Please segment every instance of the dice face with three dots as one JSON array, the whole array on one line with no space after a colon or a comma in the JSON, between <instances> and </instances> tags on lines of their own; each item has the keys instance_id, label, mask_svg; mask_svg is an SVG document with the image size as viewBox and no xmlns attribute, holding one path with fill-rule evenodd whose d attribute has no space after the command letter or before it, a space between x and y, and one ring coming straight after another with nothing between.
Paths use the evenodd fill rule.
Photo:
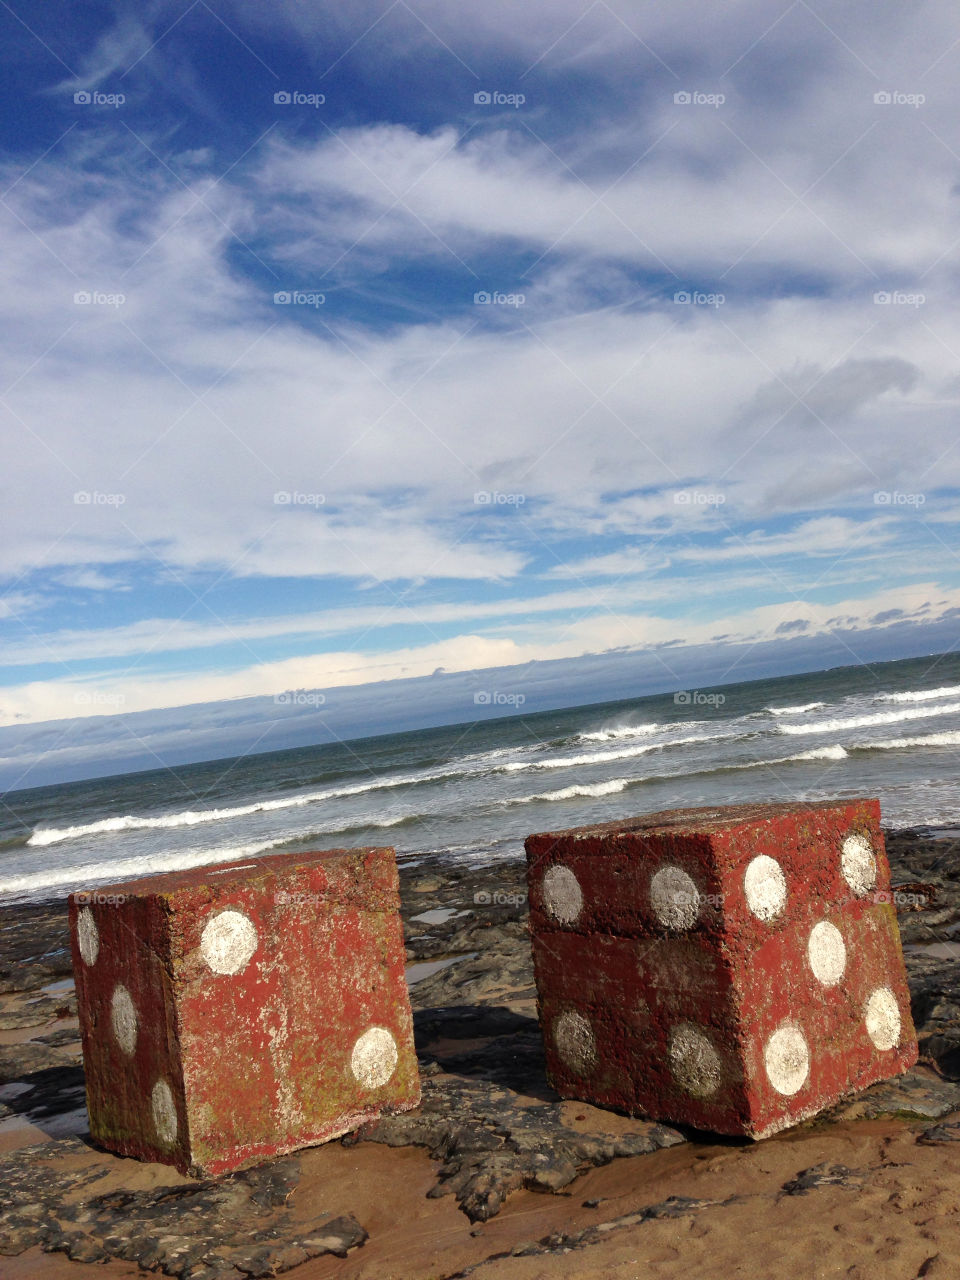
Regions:
<instances>
[{"instance_id":1,"label":"dice face with three dots","mask_svg":"<svg viewBox=\"0 0 960 1280\"><path fill-rule=\"evenodd\" d=\"M810 1117L855 1090L909 1069L918 1055L876 800L734 807L658 813L633 820L528 837L527 847L531 929L540 1016L550 1080L560 1094L714 1132L763 1137Z\"/></svg>"},{"instance_id":2,"label":"dice face with three dots","mask_svg":"<svg viewBox=\"0 0 960 1280\"><path fill-rule=\"evenodd\" d=\"M122 1154L175 1165L183 1172L218 1174L341 1135L386 1111L416 1107L420 1092L407 987L394 850L369 848L270 857L242 866L206 867L70 895L70 919L91 1136L101 1145Z\"/></svg>"}]
</instances>

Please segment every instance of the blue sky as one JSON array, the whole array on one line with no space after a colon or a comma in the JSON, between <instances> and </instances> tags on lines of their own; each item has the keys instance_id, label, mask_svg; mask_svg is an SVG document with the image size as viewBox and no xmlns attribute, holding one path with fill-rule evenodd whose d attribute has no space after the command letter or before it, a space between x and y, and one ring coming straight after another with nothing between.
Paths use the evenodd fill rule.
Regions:
<instances>
[{"instance_id":1,"label":"blue sky","mask_svg":"<svg viewBox=\"0 0 960 1280\"><path fill-rule=\"evenodd\" d=\"M806 640L811 664L840 648L850 662L943 647L960 600L957 554L960 374L957 296L960 18L951 4L687 3L322 3L175 3L3 6L0 412L4 433L0 723L13 733L35 724L550 661L645 653L668 681L671 650L704 646L739 679L744 652Z\"/></svg>"}]
</instances>

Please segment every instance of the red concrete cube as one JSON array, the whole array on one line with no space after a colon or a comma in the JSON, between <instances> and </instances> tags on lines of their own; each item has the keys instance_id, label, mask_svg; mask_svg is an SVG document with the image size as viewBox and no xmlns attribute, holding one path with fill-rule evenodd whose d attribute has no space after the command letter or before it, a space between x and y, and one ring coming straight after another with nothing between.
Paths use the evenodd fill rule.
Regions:
<instances>
[{"instance_id":1,"label":"red concrete cube","mask_svg":"<svg viewBox=\"0 0 960 1280\"><path fill-rule=\"evenodd\" d=\"M267 857L242 866L209 866L70 895L70 921L91 1136L116 1153L175 1165L181 1172L218 1174L341 1135L387 1110L408 1110L420 1101L393 849L367 848Z\"/></svg>"},{"instance_id":2,"label":"red concrete cube","mask_svg":"<svg viewBox=\"0 0 960 1280\"><path fill-rule=\"evenodd\" d=\"M741 806L664 812L592 827L529 836L527 843L530 916L539 1009L550 1079L560 1095L715 1132L762 1138L814 1115L847 1093L907 1070L917 1059L917 1047L876 799L844 802Z\"/></svg>"}]
</instances>

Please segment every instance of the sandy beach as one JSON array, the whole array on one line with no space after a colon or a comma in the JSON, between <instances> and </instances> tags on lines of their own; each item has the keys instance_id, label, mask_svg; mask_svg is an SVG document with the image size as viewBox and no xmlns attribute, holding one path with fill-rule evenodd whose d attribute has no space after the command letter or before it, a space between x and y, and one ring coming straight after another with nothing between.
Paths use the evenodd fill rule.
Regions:
<instances>
[{"instance_id":1,"label":"sandy beach","mask_svg":"<svg viewBox=\"0 0 960 1280\"><path fill-rule=\"evenodd\" d=\"M917 830L886 834L922 1058L919 1066L897 1081L876 1086L813 1121L761 1143L721 1140L556 1098L545 1080L527 936L523 867L515 862L461 868L437 859L401 869L404 926L425 1099L417 1112L383 1119L360 1133L215 1182L189 1180L167 1167L117 1159L87 1144L82 1069L62 904L5 908L0 974L0 1250L5 1278L83 1276L90 1263L106 1276L136 1276L150 1269L188 1280L223 1280L290 1272L307 1280L437 1280L476 1274L489 1277L606 1276L916 1277L947 1277L960 1250L960 970L960 875L954 838Z\"/></svg>"}]
</instances>

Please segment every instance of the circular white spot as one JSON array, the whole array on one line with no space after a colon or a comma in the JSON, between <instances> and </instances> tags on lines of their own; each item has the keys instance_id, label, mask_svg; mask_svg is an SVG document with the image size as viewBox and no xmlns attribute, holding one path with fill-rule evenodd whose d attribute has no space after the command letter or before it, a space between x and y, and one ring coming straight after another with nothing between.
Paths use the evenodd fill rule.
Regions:
<instances>
[{"instance_id":1,"label":"circular white spot","mask_svg":"<svg viewBox=\"0 0 960 1280\"><path fill-rule=\"evenodd\" d=\"M561 865L552 865L543 877L542 888L544 905L547 912L562 924L572 924L578 919L583 906L583 897L581 888L575 875L568 867Z\"/></svg>"},{"instance_id":2,"label":"circular white spot","mask_svg":"<svg viewBox=\"0 0 960 1280\"><path fill-rule=\"evenodd\" d=\"M122 985L116 985L111 1002L111 1023L114 1035L122 1051L129 1056L133 1054L136 1045L138 1030L138 1020L135 1006L128 990Z\"/></svg>"},{"instance_id":3,"label":"circular white spot","mask_svg":"<svg viewBox=\"0 0 960 1280\"><path fill-rule=\"evenodd\" d=\"M351 1069L358 1082L364 1087L370 1089L379 1088L390 1080L396 1068L398 1060L398 1051L394 1037L386 1028L374 1027L362 1034L354 1046L351 1058Z\"/></svg>"},{"instance_id":4,"label":"circular white spot","mask_svg":"<svg viewBox=\"0 0 960 1280\"><path fill-rule=\"evenodd\" d=\"M151 1096L151 1108L154 1127L158 1139L161 1145L169 1147L176 1139L178 1127L176 1109L170 1088L166 1081L161 1079L155 1083Z\"/></svg>"},{"instance_id":5,"label":"circular white spot","mask_svg":"<svg viewBox=\"0 0 960 1280\"><path fill-rule=\"evenodd\" d=\"M846 948L842 934L834 925L826 921L821 921L812 929L808 939L807 951L810 967L817 980L827 987L835 986L843 976L846 963Z\"/></svg>"},{"instance_id":6,"label":"circular white spot","mask_svg":"<svg viewBox=\"0 0 960 1280\"><path fill-rule=\"evenodd\" d=\"M243 913L233 910L225 910L212 917L205 926L201 938L201 951L204 959L213 972L221 974L233 974L243 971L258 946L258 938L254 925Z\"/></svg>"},{"instance_id":7,"label":"circular white spot","mask_svg":"<svg viewBox=\"0 0 960 1280\"><path fill-rule=\"evenodd\" d=\"M710 1039L692 1023L682 1023L671 1032L668 1052L674 1077L679 1085L695 1097L704 1098L713 1094L719 1086L721 1075L721 1061Z\"/></svg>"},{"instance_id":8,"label":"circular white spot","mask_svg":"<svg viewBox=\"0 0 960 1280\"><path fill-rule=\"evenodd\" d=\"M889 988L883 987L875 990L868 999L865 1011L866 1030L875 1047L880 1050L888 1050L894 1048L899 1041L901 1028L901 1018L898 1003L893 993Z\"/></svg>"},{"instance_id":9,"label":"circular white spot","mask_svg":"<svg viewBox=\"0 0 960 1280\"><path fill-rule=\"evenodd\" d=\"M780 914L786 902L787 894L787 883L780 864L774 859L766 855L759 855L751 860L746 869L744 876L744 887L748 908L760 921L768 921Z\"/></svg>"},{"instance_id":10,"label":"circular white spot","mask_svg":"<svg viewBox=\"0 0 960 1280\"><path fill-rule=\"evenodd\" d=\"M876 860L869 840L864 835L856 834L847 837L843 843L841 855L841 867L842 873L849 886L858 896L862 896L875 887L877 875Z\"/></svg>"},{"instance_id":11,"label":"circular white spot","mask_svg":"<svg viewBox=\"0 0 960 1280\"><path fill-rule=\"evenodd\" d=\"M596 1062L597 1054L595 1037L589 1021L576 1010L568 1009L558 1017L553 1028L553 1038L558 1054L570 1070L581 1076L589 1074Z\"/></svg>"},{"instance_id":12,"label":"circular white spot","mask_svg":"<svg viewBox=\"0 0 960 1280\"><path fill-rule=\"evenodd\" d=\"M795 1094L807 1080L810 1062L809 1051L805 1038L799 1028L786 1024L773 1033L765 1046L764 1059L767 1076L772 1086L780 1093L787 1096Z\"/></svg>"},{"instance_id":13,"label":"circular white spot","mask_svg":"<svg viewBox=\"0 0 960 1280\"><path fill-rule=\"evenodd\" d=\"M99 932L90 907L84 907L79 914L77 921L77 932L79 949L83 960L89 966L94 966L99 953L100 943Z\"/></svg>"},{"instance_id":14,"label":"circular white spot","mask_svg":"<svg viewBox=\"0 0 960 1280\"><path fill-rule=\"evenodd\" d=\"M667 866L658 871L652 878L650 889L650 899L653 910L659 922L670 929L679 930L689 929L696 921L699 911L700 895L695 883L687 873L675 866Z\"/></svg>"}]
</instances>

